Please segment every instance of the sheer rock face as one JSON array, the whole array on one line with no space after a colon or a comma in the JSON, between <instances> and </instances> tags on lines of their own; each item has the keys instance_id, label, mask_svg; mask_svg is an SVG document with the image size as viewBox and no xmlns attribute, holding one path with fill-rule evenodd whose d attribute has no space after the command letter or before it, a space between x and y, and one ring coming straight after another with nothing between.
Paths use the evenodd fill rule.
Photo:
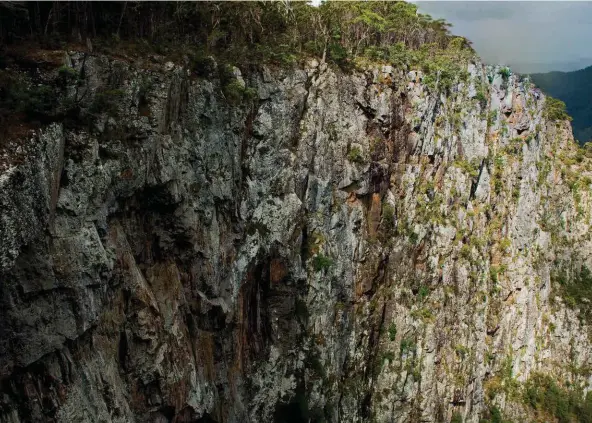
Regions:
<instances>
[{"instance_id":1,"label":"sheer rock face","mask_svg":"<svg viewBox=\"0 0 592 423\"><path fill-rule=\"evenodd\" d=\"M99 94L114 87L124 95L90 116L91 123L74 128L56 122L38 131L25 143L4 146L9 163L0 176L0 337L0 422L430 422L449 421L454 412L475 423L493 402L507 414L526 422L529 412L507 395L508 375L519 384L538 371L587 387L589 375L579 370L592 366L588 328L575 311L564 306L549 278L556 261L590 262L588 187L575 196L567 178L585 172L587 159L569 171L559 158L576 154L568 123L547 123L542 116L543 98L536 98L529 83L477 63L469 65L467 79L443 94L425 86L421 74L386 67L346 75L314 61L302 70L263 69L233 74L257 95L255 99L232 103L216 77L196 78L171 63L161 70L138 69L123 61L71 53L67 60L85 76L72 94L89 110Z\"/></svg>"}]
</instances>

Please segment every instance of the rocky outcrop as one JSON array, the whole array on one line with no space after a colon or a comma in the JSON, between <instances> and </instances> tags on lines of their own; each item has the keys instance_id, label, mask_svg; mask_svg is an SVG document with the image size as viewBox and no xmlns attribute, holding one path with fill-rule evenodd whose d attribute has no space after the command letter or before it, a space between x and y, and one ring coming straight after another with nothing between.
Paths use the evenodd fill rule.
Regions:
<instances>
[{"instance_id":1,"label":"rocky outcrop","mask_svg":"<svg viewBox=\"0 0 592 423\"><path fill-rule=\"evenodd\" d=\"M0 265L2 306L0 310L0 422L313 422L441 422L459 414L466 422L477 422L492 403L509 416L527 422L530 413L510 392L535 372L549 374L588 389L591 352L586 321L563 303L550 276L559 263L590 263L588 160L577 151L567 122L547 122L543 116L544 100L526 80L474 62L448 93L426 86L419 71L406 73L388 66L345 74L313 59L302 69L233 69L231 83L212 75L198 78L173 62L153 69L106 57L69 53L66 61L83 76L67 90L81 112L78 126L57 122L36 131L30 138L5 143L0 188Z\"/></svg>"}]
</instances>

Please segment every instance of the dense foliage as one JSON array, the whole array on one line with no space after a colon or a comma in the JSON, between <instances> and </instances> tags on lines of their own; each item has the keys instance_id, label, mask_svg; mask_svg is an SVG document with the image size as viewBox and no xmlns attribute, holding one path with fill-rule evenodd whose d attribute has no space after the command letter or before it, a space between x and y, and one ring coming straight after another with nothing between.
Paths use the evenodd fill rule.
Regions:
<instances>
[{"instance_id":1,"label":"dense foliage","mask_svg":"<svg viewBox=\"0 0 592 423\"><path fill-rule=\"evenodd\" d=\"M264 58L290 62L303 54L317 55L342 64L354 57L365 56L404 63L412 59L406 52L425 46L423 56L438 49L446 49L453 38L448 32L449 24L418 13L415 5L403 2L349 2L325 1L317 8L303 2L266 1L260 2L60 2L17 3L0 2L0 41L13 42L32 37L50 43L76 42L91 39L95 46L107 48L124 40L137 42L139 47L166 50L173 47L196 50L200 54L225 54L232 58L256 63ZM469 44L465 40L456 47Z\"/></svg>"},{"instance_id":2,"label":"dense foliage","mask_svg":"<svg viewBox=\"0 0 592 423\"><path fill-rule=\"evenodd\" d=\"M556 421L560 423L569 423L573 422L592 423L592 395L589 394L584 398L581 391L574 389L566 389L557 384L554 379L546 375L536 374L529 378L524 391L524 402L543 416L550 417L549 421Z\"/></svg>"},{"instance_id":3,"label":"dense foliage","mask_svg":"<svg viewBox=\"0 0 592 423\"><path fill-rule=\"evenodd\" d=\"M546 92L555 97L565 102L567 106L567 111L573 118L573 129L575 138L582 143L592 140L592 103L590 99L592 96L592 66L584 69L572 72L554 72L531 75L533 81Z\"/></svg>"},{"instance_id":4,"label":"dense foliage","mask_svg":"<svg viewBox=\"0 0 592 423\"><path fill-rule=\"evenodd\" d=\"M551 121L563 120L567 119L572 120L571 116L567 115L566 106L564 102L558 99L548 96L547 95L545 102L544 108L544 112L545 118Z\"/></svg>"},{"instance_id":5,"label":"dense foliage","mask_svg":"<svg viewBox=\"0 0 592 423\"><path fill-rule=\"evenodd\" d=\"M552 279L560 289L561 294L566 304L571 307L580 309L581 317L588 319L592 318L592 272L585 266L581 266L580 268L576 267L571 268L567 267L558 267L552 274Z\"/></svg>"}]
</instances>

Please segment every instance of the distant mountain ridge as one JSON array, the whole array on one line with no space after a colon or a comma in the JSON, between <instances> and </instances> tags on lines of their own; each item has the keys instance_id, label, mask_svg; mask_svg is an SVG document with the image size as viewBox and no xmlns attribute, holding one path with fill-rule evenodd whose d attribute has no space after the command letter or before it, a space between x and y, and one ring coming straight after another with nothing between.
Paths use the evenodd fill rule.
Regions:
<instances>
[{"instance_id":1,"label":"distant mountain ridge","mask_svg":"<svg viewBox=\"0 0 592 423\"><path fill-rule=\"evenodd\" d=\"M545 73L535 73L530 75L534 83L551 96L558 98L566 103L568 113L573 117L573 128L574 136L581 144L592 140L592 66L577 71L567 72L556 71Z\"/></svg>"},{"instance_id":2,"label":"distant mountain ridge","mask_svg":"<svg viewBox=\"0 0 592 423\"><path fill-rule=\"evenodd\" d=\"M510 65L513 70L521 74L542 73L548 73L557 71L564 72L571 72L583 69L589 66L592 66L592 58L581 58L581 59L563 62L509 62L508 65Z\"/></svg>"}]
</instances>

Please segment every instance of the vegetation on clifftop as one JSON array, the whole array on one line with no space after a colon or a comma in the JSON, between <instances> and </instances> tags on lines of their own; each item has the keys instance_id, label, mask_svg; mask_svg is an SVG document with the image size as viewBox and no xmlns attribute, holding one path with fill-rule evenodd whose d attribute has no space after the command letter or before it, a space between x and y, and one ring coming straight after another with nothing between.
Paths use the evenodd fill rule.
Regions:
<instances>
[{"instance_id":1,"label":"vegetation on clifftop","mask_svg":"<svg viewBox=\"0 0 592 423\"><path fill-rule=\"evenodd\" d=\"M57 70L57 80L36 81L27 74L32 63L28 53L40 48L55 51L70 49L139 57L158 55L184 63L198 76L210 76L216 68L211 55L220 63L221 74L230 65L239 65L244 69L264 63L290 65L310 57L316 57L345 69L376 62L404 68L412 67L424 70L424 82L432 90L447 91L458 78L466 74L466 62L475 55L468 41L449 33L450 25L443 20L420 14L414 4L403 2L349 2L325 1L317 8L303 2L156 2L18 3L0 2L0 46L0 86L0 125L16 112L25 120L50 121L69 112L75 104L58 104L57 99L64 96L56 90L75 83L82 75L64 65ZM225 85L224 96L233 104L252 97L254 93L231 81ZM107 107L118 87L110 87L106 95L100 94L91 111L96 114ZM55 62L43 62L44 66L61 66L61 57ZM362 160L353 150L351 159L356 162Z\"/></svg>"},{"instance_id":2,"label":"vegetation on clifftop","mask_svg":"<svg viewBox=\"0 0 592 423\"><path fill-rule=\"evenodd\" d=\"M111 47L123 40L140 44L146 43L145 47L165 50L174 46L192 47L196 45L207 54L227 52L254 61L264 58L289 59L304 53L326 56L333 61L340 62L352 57L363 55L386 57L400 55L404 49L415 50L426 44L432 44L440 48L446 48L453 37L448 33L449 24L442 20L418 13L416 5L404 2L348 2L326 1L316 8L304 2L178 2L44 3L34 4L0 3L0 42L16 42L26 38L33 38L55 46L65 42L79 42L88 38L100 47Z\"/></svg>"}]
</instances>

